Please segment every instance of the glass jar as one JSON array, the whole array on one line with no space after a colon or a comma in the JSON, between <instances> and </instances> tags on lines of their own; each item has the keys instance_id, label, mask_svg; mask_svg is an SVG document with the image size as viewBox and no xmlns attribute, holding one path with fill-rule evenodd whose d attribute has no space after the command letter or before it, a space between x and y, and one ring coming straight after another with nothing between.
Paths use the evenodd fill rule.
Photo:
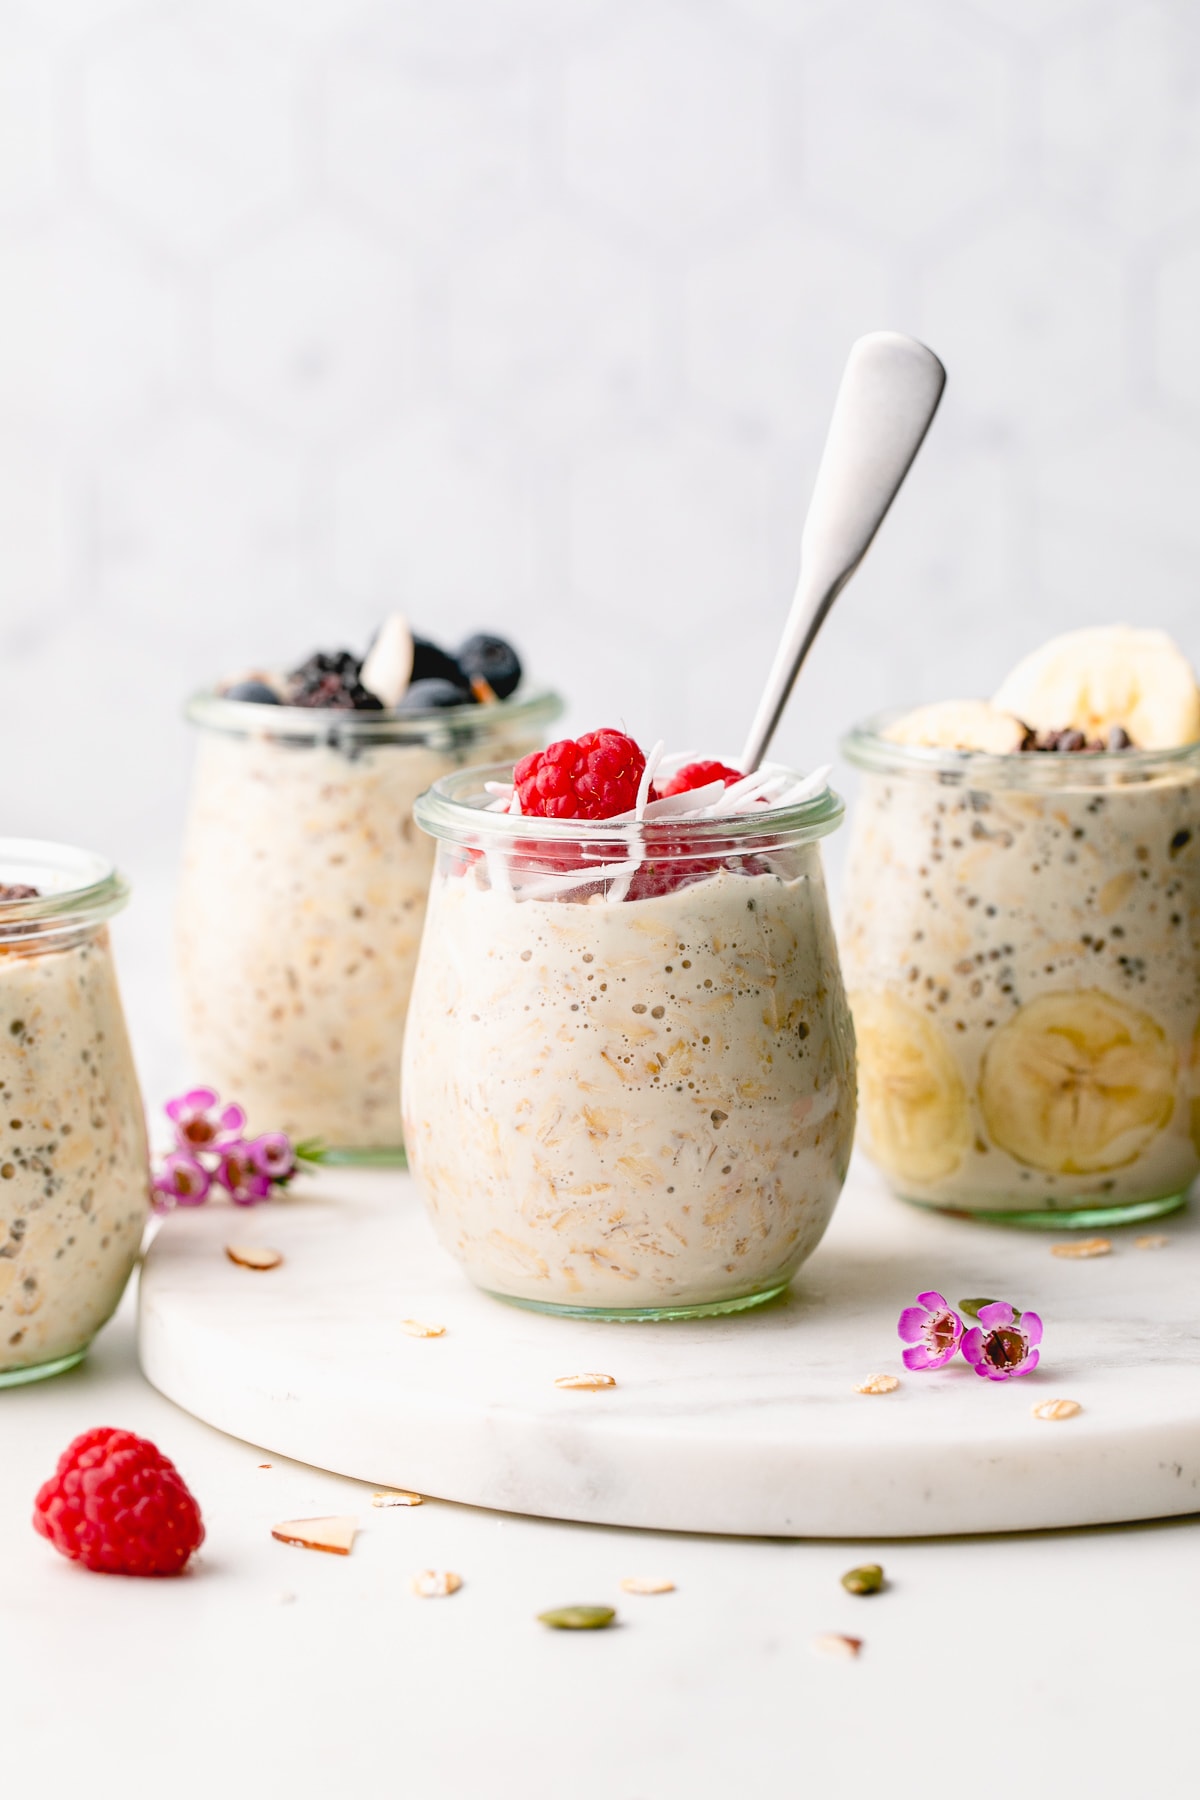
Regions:
<instances>
[{"instance_id":1,"label":"glass jar","mask_svg":"<svg viewBox=\"0 0 1200 1800\"><path fill-rule=\"evenodd\" d=\"M841 823L843 803L827 789L801 806L700 821L586 824L486 812L485 780L505 770L473 770L441 780L416 805L417 824L438 839L438 858L404 1050L404 1108L409 1156L442 1243L483 1290L537 1310L603 1318L665 1319L739 1310L778 1295L821 1239L844 1181L855 1121L853 1040L826 897L818 841Z\"/></svg>"},{"instance_id":2,"label":"glass jar","mask_svg":"<svg viewBox=\"0 0 1200 1800\"><path fill-rule=\"evenodd\" d=\"M1200 1165L1200 746L1153 752L993 755L902 746L884 737L890 714L853 731L843 749L864 775L852 833L841 943L860 1053L861 1144L898 1194L936 1207L1027 1225L1090 1227L1152 1217L1181 1205Z\"/></svg>"},{"instance_id":3,"label":"glass jar","mask_svg":"<svg viewBox=\"0 0 1200 1800\"><path fill-rule=\"evenodd\" d=\"M541 691L521 699L414 714L331 711L245 703L202 693L190 702L187 715L202 730L177 909L177 962L185 1033L195 1077L243 1105L254 1128L322 1140L338 1161L403 1161L399 1084L401 1046L433 862L433 848L413 826L413 801L430 783L461 765L496 755L514 761L544 743L545 728L562 710L557 695Z\"/></svg>"},{"instance_id":4,"label":"glass jar","mask_svg":"<svg viewBox=\"0 0 1200 1800\"><path fill-rule=\"evenodd\" d=\"M0 839L0 883L35 887L38 897L0 900L0 1387L36 1380L74 1366L117 1306L138 1254L149 1206L150 1178L145 1118L116 980L106 921L125 905L129 889L109 863L84 851L48 842Z\"/></svg>"}]
</instances>

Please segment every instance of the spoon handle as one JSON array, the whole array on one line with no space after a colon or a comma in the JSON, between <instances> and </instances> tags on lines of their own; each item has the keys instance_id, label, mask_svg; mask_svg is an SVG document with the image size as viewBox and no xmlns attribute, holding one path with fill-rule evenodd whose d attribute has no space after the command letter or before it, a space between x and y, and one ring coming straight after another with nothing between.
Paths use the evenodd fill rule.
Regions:
<instances>
[{"instance_id":1,"label":"spoon handle","mask_svg":"<svg viewBox=\"0 0 1200 1800\"><path fill-rule=\"evenodd\" d=\"M779 721L801 667L830 607L859 565L906 476L938 407L947 375L933 352L911 338L890 331L865 335L853 345L839 389L802 537L800 574L783 635L739 766L745 774L758 768Z\"/></svg>"}]
</instances>

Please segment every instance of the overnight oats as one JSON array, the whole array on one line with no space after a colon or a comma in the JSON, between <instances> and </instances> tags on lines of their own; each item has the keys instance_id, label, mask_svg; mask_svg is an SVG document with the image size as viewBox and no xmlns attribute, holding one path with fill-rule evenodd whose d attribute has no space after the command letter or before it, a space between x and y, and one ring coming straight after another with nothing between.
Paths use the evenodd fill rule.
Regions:
<instances>
[{"instance_id":1,"label":"overnight oats","mask_svg":"<svg viewBox=\"0 0 1200 1800\"><path fill-rule=\"evenodd\" d=\"M658 765L621 734L601 731L499 771L472 771L443 780L417 803L417 822L438 839L438 861L405 1044L404 1104L407 1150L442 1243L482 1289L538 1309L612 1318L667 1318L737 1310L778 1294L820 1241L844 1182L855 1122L854 1045L825 892L818 840L838 827L844 810L821 774L807 781L772 767L745 779L721 764Z\"/></svg>"},{"instance_id":2,"label":"overnight oats","mask_svg":"<svg viewBox=\"0 0 1200 1800\"><path fill-rule=\"evenodd\" d=\"M320 653L285 678L259 673L193 699L187 711L201 734L177 913L177 961L186 1038L196 1078L241 1099L255 1128L320 1139L342 1160L389 1161L403 1156L397 1072L434 856L433 847L413 825L413 802L430 784L464 764L523 755L544 741L545 727L562 709L554 694L524 690L517 656L503 640L478 635L452 656L410 633L399 617L389 620L362 662L348 653Z\"/></svg>"},{"instance_id":3,"label":"overnight oats","mask_svg":"<svg viewBox=\"0 0 1200 1800\"><path fill-rule=\"evenodd\" d=\"M106 923L126 902L127 887L103 859L56 844L0 839L0 1387L37 1379L74 1366L115 1309L136 1260L149 1207L150 1179L143 1107L126 1031Z\"/></svg>"},{"instance_id":4,"label":"overnight oats","mask_svg":"<svg viewBox=\"0 0 1200 1800\"><path fill-rule=\"evenodd\" d=\"M1116 627L1068 634L1024 661L989 702L944 703L869 723L849 736L845 754L864 772L851 846L841 947L858 1035L862 1145L899 1195L939 1207L1028 1224L1089 1226L1150 1217L1181 1204L1200 1167L1200 704L1189 664L1164 634Z\"/></svg>"}]
</instances>

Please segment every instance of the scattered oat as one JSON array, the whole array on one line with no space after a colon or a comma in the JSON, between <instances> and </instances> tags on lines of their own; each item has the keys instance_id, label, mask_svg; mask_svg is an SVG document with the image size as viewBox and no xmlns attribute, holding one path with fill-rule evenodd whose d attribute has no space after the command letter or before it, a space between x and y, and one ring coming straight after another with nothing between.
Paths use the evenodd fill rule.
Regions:
<instances>
[{"instance_id":1,"label":"scattered oat","mask_svg":"<svg viewBox=\"0 0 1200 1800\"><path fill-rule=\"evenodd\" d=\"M294 1592L288 1591L279 1591L273 1597L275 1603L282 1605L287 1605L295 1602L296 1596Z\"/></svg>"},{"instance_id":2,"label":"scattered oat","mask_svg":"<svg viewBox=\"0 0 1200 1800\"><path fill-rule=\"evenodd\" d=\"M675 1591L675 1583L669 1579L644 1576L630 1576L622 1579L619 1585L623 1591L636 1595L657 1595Z\"/></svg>"},{"instance_id":3,"label":"scattered oat","mask_svg":"<svg viewBox=\"0 0 1200 1800\"><path fill-rule=\"evenodd\" d=\"M812 1639L812 1648L817 1654L849 1660L857 1658L863 1646L863 1639L840 1634L821 1634Z\"/></svg>"},{"instance_id":4,"label":"scattered oat","mask_svg":"<svg viewBox=\"0 0 1200 1800\"><path fill-rule=\"evenodd\" d=\"M351 1516L331 1516L287 1521L273 1527L271 1535L274 1539L291 1545L343 1555L349 1555L358 1529L356 1519Z\"/></svg>"},{"instance_id":5,"label":"scattered oat","mask_svg":"<svg viewBox=\"0 0 1200 1800\"><path fill-rule=\"evenodd\" d=\"M424 1503L421 1494L406 1490L379 1491L372 1495L371 1503L373 1507L382 1508L419 1506Z\"/></svg>"},{"instance_id":6,"label":"scattered oat","mask_svg":"<svg viewBox=\"0 0 1200 1800\"><path fill-rule=\"evenodd\" d=\"M413 1576L411 1584L414 1593L420 1597L446 1597L458 1591L463 1585L462 1577L458 1574L450 1571L438 1571L426 1569Z\"/></svg>"},{"instance_id":7,"label":"scattered oat","mask_svg":"<svg viewBox=\"0 0 1200 1800\"><path fill-rule=\"evenodd\" d=\"M1100 1237L1058 1243L1051 1246L1051 1253L1059 1257L1070 1259L1086 1259L1105 1255L1111 1252L1112 1245L1110 1240Z\"/></svg>"},{"instance_id":8,"label":"scattered oat","mask_svg":"<svg viewBox=\"0 0 1200 1800\"><path fill-rule=\"evenodd\" d=\"M260 1470L270 1470L273 1465L269 1463L261 1463L256 1467Z\"/></svg>"},{"instance_id":9,"label":"scattered oat","mask_svg":"<svg viewBox=\"0 0 1200 1800\"><path fill-rule=\"evenodd\" d=\"M1150 1234L1137 1237L1135 1241L1135 1248L1139 1250L1157 1250L1166 1246L1169 1242L1169 1238L1161 1234Z\"/></svg>"},{"instance_id":10,"label":"scattered oat","mask_svg":"<svg viewBox=\"0 0 1200 1800\"><path fill-rule=\"evenodd\" d=\"M576 1604L548 1610L537 1615L539 1621L553 1629L566 1630L585 1630L606 1628L614 1621L616 1614L612 1607L600 1605L582 1605Z\"/></svg>"},{"instance_id":11,"label":"scattered oat","mask_svg":"<svg viewBox=\"0 0 1200 1800\"><path fill-rule=\"evenodd\" d=\"M583 1373L555 1378L555 1386L565 1389L599 1390L613 1388L617 1385L615 1379L610 1375L599 1373Z\"/></svg>"},{"instance_id":12,"label":"scattered oat","mask_svg":"<svg viewBox=\"0 0 1200 1800\"><path fill-rule=\"evenodd\" d=\"M1032 1409L1033 1416L1039 1420L1056 1421L1072 1417L1080 1413L1082 1409L1080 1402L1069 1399L1047 1399L1035 1404Z\"/></svg>"},{"instance_id":13,"label":"scattered oat","mask_svg":"<svg viewBox=\"0 0 1200 1800\"><path fill-rule=\"evenodd\" d=\"M402 1329L409 1335L420 1338L435 1338L445 1335L446 1329L444 1325L427 1324L413 1319L406 1319L401 1321Z\"/></svg>"},{"instance_id":14,"label":"scattered oat","mask_svg":"<svg viewBox=\"0 0 1200 1800\"><path fill-rule=\"evenodd\" d=\"M285 1261L281 1252L268 1246L243 1244L226 1244L226 1254L230 1261L240 1266L257 1271L267 1271L279 1266Z\"/></svg>"},{"instance_id":15,"label":"scattered oat","mask_svg":"<svg viewBox=\"0 0 1200 1800\"><path fill-rule=\"evenodd\" d=\"M869 1375L862 1383L856 1385L854 1392L870 1395L891 1393L899 1387L900 1383L899 1378L892 1374L877 1373Z\"/></svg>"}]
</instances>

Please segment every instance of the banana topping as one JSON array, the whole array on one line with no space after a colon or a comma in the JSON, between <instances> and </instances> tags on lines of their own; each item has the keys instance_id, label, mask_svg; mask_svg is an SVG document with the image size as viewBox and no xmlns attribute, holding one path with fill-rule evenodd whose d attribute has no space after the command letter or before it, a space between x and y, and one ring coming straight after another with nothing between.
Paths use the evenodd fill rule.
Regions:
<instances>
[{"instance_id":1,"label":"banana topping","mask_svg":"<svg viewBox=\"0 0 1200 1800\"><path fill-rule=\"evenodd\" d=\"M1035 732L1081 732L1086 740L1105 740L1120 727L1140 749L1163 749L1200 741L1200 698L1194 673L1182 652L1165 632L1119 625L1078 630L1057 637L1021 661L998 689L992 705L1021 717Z\"/></svg>"},{"instance_id":2,"label":"banana topping","mask_svg":"<svg viewBox=\"0 0 1200 1800\"><path fill-rule=\"evenodd\" d=\"M967 700L938 702L915 709L893 723L884 734L890 741L905 745L1005 754L1019 751L1026 736L1026 728L1020 719L984 701Z\"/></svg>"}]
</instances>

